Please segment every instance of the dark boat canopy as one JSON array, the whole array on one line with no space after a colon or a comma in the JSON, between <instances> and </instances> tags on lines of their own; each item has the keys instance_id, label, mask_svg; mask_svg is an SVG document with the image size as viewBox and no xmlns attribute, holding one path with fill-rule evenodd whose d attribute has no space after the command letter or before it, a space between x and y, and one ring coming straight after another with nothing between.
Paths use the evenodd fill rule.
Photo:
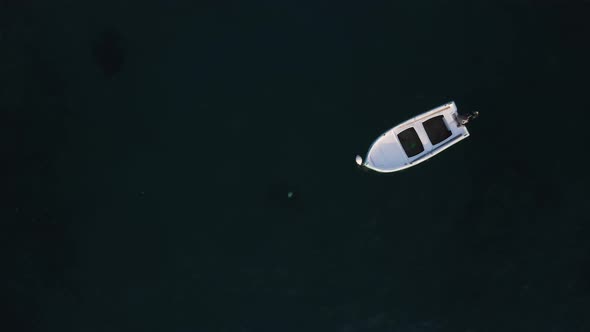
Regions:
<instances>
[{"instance_id":1,"label":"dark boat canopy","mask_svg":"<svg viewBox=\"0 0 590 332\"><path fill-rule=\"evenodd\" d=\"M433 146L443 141L452 135L451 131L448 128L444 120L444 115L440 115L423 122L423 125L429 139Z\"/></svg>"}]
</instances>

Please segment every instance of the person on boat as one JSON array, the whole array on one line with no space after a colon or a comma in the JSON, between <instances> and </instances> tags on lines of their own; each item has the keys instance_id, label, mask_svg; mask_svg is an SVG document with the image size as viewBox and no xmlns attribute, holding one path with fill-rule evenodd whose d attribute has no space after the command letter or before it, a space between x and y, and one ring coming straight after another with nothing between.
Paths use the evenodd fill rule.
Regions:
<instances>
[{"instance_id":1,"label":"person on boat","mask_svg":"<svg viewBox=\"0 0 590 332\"><path fill-rule=\"evenodd\" d=\"M457 118L459 125L465 125L469 123L472 120L478 117L479 113L480 112L477 111L473 112L468 115L458 115Z\"/></svg>"}]
</instances>

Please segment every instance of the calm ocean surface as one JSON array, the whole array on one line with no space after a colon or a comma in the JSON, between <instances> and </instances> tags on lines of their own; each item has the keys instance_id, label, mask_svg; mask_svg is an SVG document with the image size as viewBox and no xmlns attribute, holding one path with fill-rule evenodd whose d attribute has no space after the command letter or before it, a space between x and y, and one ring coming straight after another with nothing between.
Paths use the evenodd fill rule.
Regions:
<instances>
[{"instance_id":1,"label":"calm ocean surface","mask_svg":"<svg viewBox=\"0 0 590 332\"><path fill-rule=\"evenodd\" d=\"M590 104L588 100L589 1L379 1L359 2L317 1L58 1L0 1L0 93L3 200L1 215L3 331L106 331L227 332L323 331L455 332L590 331L590 242L587 147ZM453 100L461 112L482 114L469 126L471 137L423 164L402 172L386 175L358 170L354 161L384 131L408 118Z\"/></svg>"}]
</instances>

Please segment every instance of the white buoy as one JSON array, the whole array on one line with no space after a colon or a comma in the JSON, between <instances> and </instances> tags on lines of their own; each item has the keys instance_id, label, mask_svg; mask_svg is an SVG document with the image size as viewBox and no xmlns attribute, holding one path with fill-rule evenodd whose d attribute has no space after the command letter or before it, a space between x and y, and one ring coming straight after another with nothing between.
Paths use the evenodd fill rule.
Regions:
<instances>
[{"instance_id":1,"label":"white buoy","mask_svg":"<svg viewBox=\"0 0 590 332\"><path fill-rule=\"evenodd\" d=\"M287 195L287 196L289 199L293 198L294 193L291 191L289 191Z\"/></svg>"},{"instance_id":2,"label":"white buoy","mask_svg":"<svg viewBox=\"0 0 590 332\"><path fill-rule=\"evenodd\" d=\"M357 165L361 166L360 165L362 164L363 160L361 156L357 155L356 157L356 161Z\"/></svg>"}]
</instances>

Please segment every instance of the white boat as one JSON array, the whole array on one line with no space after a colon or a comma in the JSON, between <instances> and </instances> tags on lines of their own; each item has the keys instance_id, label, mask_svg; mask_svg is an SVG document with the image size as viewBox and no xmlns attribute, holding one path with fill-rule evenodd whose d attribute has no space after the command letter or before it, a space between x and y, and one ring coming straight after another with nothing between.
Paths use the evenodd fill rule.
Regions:
<instances>
[{"instance_id":1,"label":"white boat","mask_svg":"<svg viewBox=\"0 0 590 332\"><path fill-rule=\"evenodd\" d=\"M356 156L357 165L382 173L389 173L409 168L427 160L469 136L466 124L479 114L475 112L468 116L459 115L454 102L449 102L408 120L396 126L384 133L373 142L363 162L362 156Z\"/></svg>"}]
</instances>

